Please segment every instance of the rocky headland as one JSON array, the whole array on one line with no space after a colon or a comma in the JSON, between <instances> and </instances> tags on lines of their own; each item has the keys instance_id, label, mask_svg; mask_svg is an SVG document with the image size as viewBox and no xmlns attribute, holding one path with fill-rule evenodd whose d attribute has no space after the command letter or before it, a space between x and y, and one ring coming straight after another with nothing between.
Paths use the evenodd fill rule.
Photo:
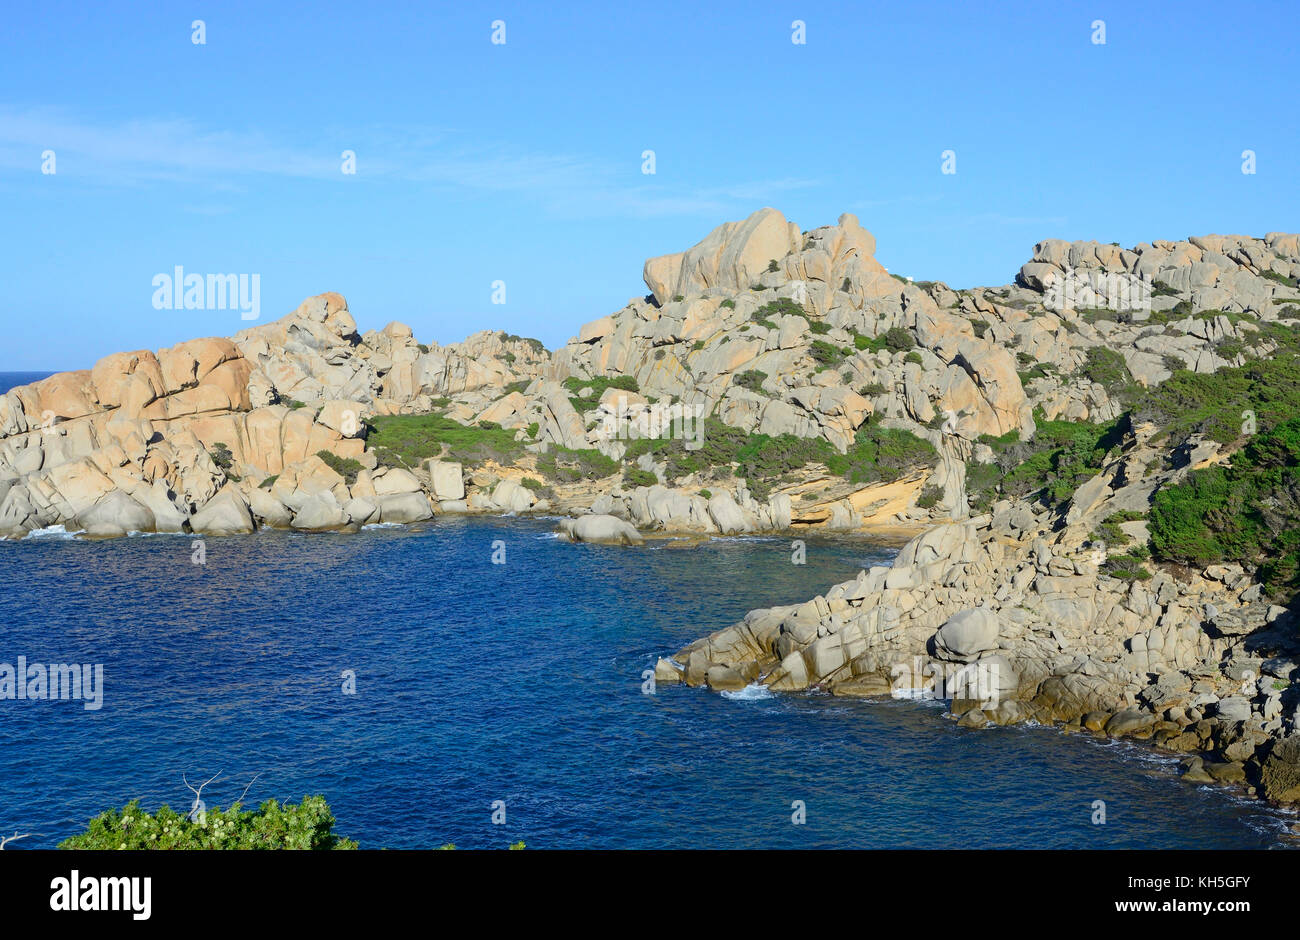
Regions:
<instances>
[{"instance_id":1,"label":"rocky headland","mask_svg":"<svg viewBox=\"0 0 1300 940\"><path fill-rule=\"evenodd\" d=\"M591 323L555 352L535 340L486 330L453 345L422 344L400 322L360 333L341 295L319 294L279 321L158 351L129 351L0 395L0 535L13 539L57 525L93 538L154 531L224 536L268 527L331 532L457 513L534 512L565 516L560 533L572 540L637 544L648 532L700 535L833 532L910 537L896 558L797 606L762 609L658 662L657 680L725 690L760 682L775 691L823 689L838 695L884 695L938 684L962 724L1034 722L1142 739L1187 754L1188 778L1237 784L1278 801L1300 800L1300 696L1292 685L1300 655L1291 603L1300 579L1300 235L1208 236L1133 246L1044 240L1008 286L958 290L889 273L876 259L875 240L852 215L808 232L769 208L717 228L691 249L645 262L646 295Z\"/></svg>"}]
</instances>

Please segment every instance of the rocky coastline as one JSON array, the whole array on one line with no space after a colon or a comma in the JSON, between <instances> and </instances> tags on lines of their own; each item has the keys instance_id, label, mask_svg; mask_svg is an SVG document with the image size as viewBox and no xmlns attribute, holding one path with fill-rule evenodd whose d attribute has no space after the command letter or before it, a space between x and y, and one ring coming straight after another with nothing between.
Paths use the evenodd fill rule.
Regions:
<instances>
[{"instance_id":1,"label":"rocky coastline","mask_svg":"<svg viewBox=\"0 0 1300 940\"><path fill-rule=\"evenodd\" d=\"M724 691L759 683L774 691L877 697L926 687L952 700L951 715L970 728L1030 722L1141 740L1183 755L1186 780L1227 784L1281 804L1300 798L1300 631L1280 583L1255 560L1191 564L1151 556L1153 505L1209 468L1235 467L1253 439L1291 417L1243 409L1241 432L1209 425L1208 410L1185 396L1196 382L1286 358L1300 307L1300 235L1210 236L1133 246L1044 240L1008 286L959 290L891 275L875 258L875 240L852 215L805 232L771 208L720 226L689 250L647 260L642 274L650 293L591 323L554 353L532 339L486 330L452 345L421 344L401 322L361 333L340 294L317 294L284 318L225 337L110 355L83 371L61 373L0 395L0 537L13 541L57 525L91 539L154 531L218 537L270 528L337 532L473 512L559 515L564 539L635 546L647 537L829 534L907 539L896 558L801 604L758 610L658 661L656 681ZM1116 284L1149 290L1137 306L1115 303Z\"/></svg>"}]
</instances>

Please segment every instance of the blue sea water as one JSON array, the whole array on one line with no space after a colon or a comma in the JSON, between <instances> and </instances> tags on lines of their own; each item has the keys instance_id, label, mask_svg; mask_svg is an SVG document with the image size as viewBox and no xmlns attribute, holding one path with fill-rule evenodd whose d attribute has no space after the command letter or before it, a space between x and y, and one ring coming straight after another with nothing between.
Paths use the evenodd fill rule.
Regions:
<instances>
[{"instance_id":1,"label":"blue sea water","mask_svg":"<svg viewBox=\"0 0 1300 940\"><path fill-rule=\"evenodd\" d=\"M809 540L806 566L793 565L787 540L732 539L693 544L659 540L638 548L571 545L552 538L553 520L476 517L346 534L271 533L205 540L206 565L193 565L190 536L146 536L93 542L52 535L0 543L0 661L103 663L105 699L98 712L67 701L0 701L0 830L43 833L16 846L53 846L103 809L140 797L146 807L190 805L182 779L225 774L203 793L208 805L225 805L259 772L246 802L324 793L337 816L337 830L368 847L500 847L522 839L531 848L634 847L1213 848L1274 846L1290 816L1217 790L1182 784L1173 761L1139 745L1099 741L1046 728L962 729L935 703L841 700L822 694L728 696L671 686L643 695L641 673L663 655L759 606L802 601L892 553L860 542ZM355 670L356 694L343 694L342 671ZM1092 824L1095 800L1106 801L1106 825ZM504 801L505 823L492 824L493 802ZM794 800L805 806L806 823L792 823Z\"/></svg>"},{"instance_id":2,"label":"blue sea water","mask_svg":"<svg viewBox=\"0 0 1300 940\"><path fill-rule=\"evenodd\" d=\"M52 374L48 372L0 372L0 395L17 386L33 383Z\"/></svg>"}]
</instances>

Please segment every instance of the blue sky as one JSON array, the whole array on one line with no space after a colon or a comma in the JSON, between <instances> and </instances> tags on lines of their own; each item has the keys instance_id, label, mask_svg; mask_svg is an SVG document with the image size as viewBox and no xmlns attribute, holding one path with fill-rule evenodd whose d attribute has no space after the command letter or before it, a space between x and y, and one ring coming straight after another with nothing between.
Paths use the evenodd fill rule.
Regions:
<instances>
[{"instance_id":1,"label":"blue sky","mask_svg":"<svg viewBox=\"0 0 1300 940\"><path fill-rule=\"evenodd\" d=\"M687 248L718 224L773 205L806 230L853 211L877 238L877 257L894 272L966 286L1007 283L1042 237L1134 242L1199 234L1300 231L1300 135L1294 115L1296 12L1293 3L1012 3L894 4L785 2L700 5L660 0L652 4L500 3L252 3L8 4L0 17L0 280L6 293L0 370L85 368L110 351L160 347L200 335L228 335L246 326L236 311L154 310L152 278L181 264L187 272L260 274L262 323L326 289L344 293L362 329L402 319L425 341L450 342L487 327L538 337L552 348L645 290L639 276L645 257ZM957 173L941 174L941 152L955 150ZM205 20L206 44L192 43L191 20ZM1257 152L1257 173L1241 173L1244 149ZM806 22L806 45L791 43L793 20ZM356 175L341 173L343 150L356 152ZM505 45L490 42L495 19L506 21ZM41 174L43 151L55 151L56 174ZM641 173L645 149L655 150L656 174ZM492 304L492 283L506 282L506 304ZM1096 19L1105 20L1106 44L1091 42Z\"/></svg>"}]
</instances>

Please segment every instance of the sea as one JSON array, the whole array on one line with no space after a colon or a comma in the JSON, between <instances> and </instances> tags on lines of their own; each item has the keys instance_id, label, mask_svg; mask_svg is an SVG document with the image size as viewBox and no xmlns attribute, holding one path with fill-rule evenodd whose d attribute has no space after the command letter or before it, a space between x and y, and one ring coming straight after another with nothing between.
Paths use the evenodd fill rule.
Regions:
<instances>
[{"instance_id":1,"label":"sea","mask_svg":"<svg viewBox=\"0 0 1300 940\"><path fill-rule=\"evenodd\" d=\"M334 811L337 832L369 848L606 848L1091 848L1268 848L1288 846L1294 815L1224 789L1181 782L1176 759L1138 743L1100 739L1046 727L958 728L941 701L840 699L821 692L776 695L758 687L723 694L647 682L656 660L762 606L799 603L892 557L897 547L855 539L806 538L802 554L784 538L649 539L642 547L574 545L555 538L556 518L442 516L427 523L369 528L354 534L262 533L218 539L166 534L90 541L58 528L0 544L0 664L81 664L102 669L101 701L0 699L0 831L35 833L9 849L52 847L83 829L95 814L137 798L146 809L191 807L190 784L217 776L202 792L207 806L289 800L321 793Z\"/></svg>"}]
</instances>

